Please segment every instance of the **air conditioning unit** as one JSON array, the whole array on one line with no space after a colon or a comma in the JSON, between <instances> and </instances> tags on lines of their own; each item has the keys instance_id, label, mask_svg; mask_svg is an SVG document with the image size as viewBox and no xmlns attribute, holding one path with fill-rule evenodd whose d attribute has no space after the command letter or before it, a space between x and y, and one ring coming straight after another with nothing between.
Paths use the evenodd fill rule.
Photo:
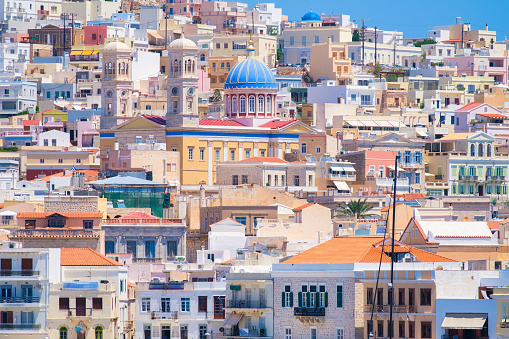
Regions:
<instances>
[{"instance_id":1,"label":"air conditioning unit","mask_svg":"<svg viewBox=\"0 0 509 339\"><path fill-rule=\"evenodd\" d=\"M201 269L203 268L203 265L199 264L201 265L198 265L198 268Z\"/></svg>"},{"instance_id":2,"label":"air conditioning unit","mask_svg":"<svg viewBox=\"0 0 509 339\"><path fill-rule=\"evenodd\" d=\"M182 267L182 265L177 265L177 269L181 269Z\"/></svg>"},{"instance_id":3,"label":"air conditioning unit","mask_svg":"<svg viewBox=\"0 0 509 339\"><path fill-rule=\"evenodd\" d=\"M409 253L407 253L404 255L403 262L407 263L408 262L413 262L413 256Z\"/></svg>"}]
</instances>

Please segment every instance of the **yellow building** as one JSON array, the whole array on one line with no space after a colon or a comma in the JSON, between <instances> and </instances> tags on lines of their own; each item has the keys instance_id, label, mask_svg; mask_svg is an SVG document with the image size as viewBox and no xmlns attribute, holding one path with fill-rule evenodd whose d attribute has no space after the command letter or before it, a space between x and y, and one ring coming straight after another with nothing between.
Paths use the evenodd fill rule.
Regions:
<instances>
[{"instance_id":1,"label":"yellow building","mask_svg":"<svg viewBox=\"0 0 509 339\"><path fill-rule=\"evenodd\" d=\"M257 56L262 62L270 67L274 67L276 62L277 42L277 37L270 35L229 35L224 34L220 35L214 35L212 42L212 52L211 57L224 57L241 56L248 57L248 52L247 48L250 40L251 40L257 52Z\"/></svg>"},{"instance_id":2,"label":"yellow building","mask_svg":"<svg viewBox=\"0 0 509 339\"><path fill-rule=\"evenodd\" d=\"M348 49L346 44L332 44L330 37L329 37L326 43L312 45L311 50L310 76L315 81L321 79L336 80L338 85L345 85L349 84L353 78L353 73L351 69L351 61L348 55Z\"/></svg>"},{"instance_id":3,"label":"yellow building","mask_svg":"<svg viewBox=\"0 0 509 339\"><path fill-rule=\"evenodd\" d=\"M42 118L45 122L47 117L48 118L52 117L54 122L67 122L68 117L67 112L65 112L55 109L51 109L53 110L50 110L42 112Z\"/></svg>"},{"instance_id":4,"label":"yellow building","mask_svg":"<svg viewBox=\"0 0 509 339\"><path fill-rule=\"evenodd\" d=\"M226 81L226 79L233 66L245 58L245 56L222 56L220 57L210 57L208 64L207 72L210 79L210 89L223 89Z\"/></svg>"},{"instance_id":5,"label":"yellow building","mask_svg":"<svg viewBox=\"0 0 509 339\"><path fill-rule=\"evenodd\" d=\"M509 113L509 105L505 105L507 101L509 104L509 93L505 86L495 86L491 88L487 92L475 93L474 96L474 102L486 103L500 110L503 110L504 113Z\"/></svg>"}]
</instances>

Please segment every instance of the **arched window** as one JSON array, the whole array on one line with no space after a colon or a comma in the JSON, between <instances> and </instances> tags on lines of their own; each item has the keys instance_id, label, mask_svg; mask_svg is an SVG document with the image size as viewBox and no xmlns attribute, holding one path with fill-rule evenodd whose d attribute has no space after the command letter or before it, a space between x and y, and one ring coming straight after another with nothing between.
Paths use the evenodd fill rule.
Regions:
<instances>
[{"instance_id":1,"label":"arched window","mask_svg":"<svg viewBox=\"0 0 509 339\"><path fill-rule=\"evenodd\" d=\"M67 327L63 326L59 329L59 339L68 339L68 331Z\"/></svg>"},{"instance_id":2,"label":"arched window","mask_svg":"<svg viewBox=\"0 0 509 339\"><path fill-rule=\"evenodd\" d=\"M481 142L478 146L478 155L479 157L483 157L484 155L484 150L483 145Z\"/></svg>"},{"instance_id":3,"label":"arched window","mask_svg":"<svg viewBox=\"0 0 509 339\"><path fill-rule=\"evenodd\" d=\"M206 54L201 54L200 57L200 61L206 61Z\"/></svg>"},{"instance_id":4,"label":"arched window","mask_svg":"<svg viewBox=\"0 0 509 339\"><path fill-rule=\"evenodd\" d=\"M103 339L103 328L100 326L96 326L95 329L95 339Z\"/></svg>"},{"instance_id":5,"label":"arched window","mask_svg":"<svg viewBox=\"0 0 509 339\"><path fill-rule=\"evenodd\" d=\"M264 100L263 96L259 96L258 99L258 111L259 113L263 113L264 111Z\"/></svg>"},{"instance_id":6,"label":"arched window","mask_svg":"<svg viewBox=\"0 0 509 339\"><path fill-rule=\"evenodd\" d=\"M491 144L487 144L486 152L486 156L489 157L491 157L491 152L492 154L491 149Z\"/></svg>"},{"instance_id":7,"label":"arched window","mask_svg":"<svg viewBox=\"0 0 509 339\"><path fill-rule=\"evenodd\" d=\"M267 96L266 112L267 113L271 113L271 97L269 96Z\"/></svg>"},{"instance_id":8,"label":"arched window","mask_svg":"<svg viewBox=\"0 0 509 339\"><path fill-rule=\"evenodd\" d=\"M246 111L246 100L245 96L241 96L240 99L240 113L245 113Z\"/></svg>"},{"instance_id":9,"label":"arched window","mask_svg":"<svg viewBox=\"0 0 509 339\"><path fill-rule=\"evenodd\" d=\"M473 144L472 143L470 149L471 156L475 156L475 145Z\"/></svg>"},{"instance_id":10,"label":"arched window","mask_svg":"<svg viewBox=\"0 0 509 339\"><path fill-rule=\"evenodd\" d=\"M250 96L249 99L249 113L254 113L255 111L255 98L254 96Z\"/></svg>"},{"instance_id":11,"label":"arched window","mask_svg":"<svg viewBox=\"0 0 509 339\"><path fill-rule=\"evenodd\" d=\"M232 104L231 111L233 113L237 113L237 97L235 96L233 96L231 100Z\"/></svg>"}]
</instances>

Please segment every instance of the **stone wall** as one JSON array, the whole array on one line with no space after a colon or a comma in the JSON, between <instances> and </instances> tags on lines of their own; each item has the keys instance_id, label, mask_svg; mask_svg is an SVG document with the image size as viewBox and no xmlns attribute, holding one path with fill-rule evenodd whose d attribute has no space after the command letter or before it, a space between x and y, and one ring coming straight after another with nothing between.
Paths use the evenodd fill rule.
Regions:
<instances>
[{"instance_id":1,"label":"stone wall","mask_svg":"<svg viewBox=\"0 0 509 339\"><path fill-rule=\"evenodd\" d=\"M59 197L46 197L44 200L44 211L47 212L99 212L99 197L82 197L84 198L66 197L63 198Z\"/></svg>"}]
</instances>

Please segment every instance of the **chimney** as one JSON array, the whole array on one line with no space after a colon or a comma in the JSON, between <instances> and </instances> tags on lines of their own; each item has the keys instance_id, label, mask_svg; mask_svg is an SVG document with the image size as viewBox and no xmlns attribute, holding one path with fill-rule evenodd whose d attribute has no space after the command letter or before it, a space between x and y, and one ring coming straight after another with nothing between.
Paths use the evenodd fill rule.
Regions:
<instances>
[{"instance_id":1,"label":"chimney","mask_svg":"<svg viewBox=\"0 0 509 339\"><path fill-rule=\"evenodd\" d=\"M330 36L328 38L328 44L331 44L332 42L332 40Z\"/></svg>"},{"instance_id":2,"label":"chimney","mask_svg":"<svg viewBox=\"0 0 509 339\"><path fill-rule=\"evenodd\" d=\"M486 24L485 29L485 31L488 31L488 24Z\"/></svg>"}]
</instances>

